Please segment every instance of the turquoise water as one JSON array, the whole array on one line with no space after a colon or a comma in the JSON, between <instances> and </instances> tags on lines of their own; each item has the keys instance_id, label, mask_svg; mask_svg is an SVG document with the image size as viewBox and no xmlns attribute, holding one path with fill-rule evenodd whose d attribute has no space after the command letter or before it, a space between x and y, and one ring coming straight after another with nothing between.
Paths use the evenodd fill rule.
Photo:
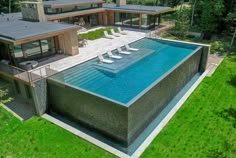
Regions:
<instances>
[{"instance_id":1,"label":"turquoise water","mask_svg":"<svg viewBox=\"0 0 236 158\"><path fill-rule=\"evenodd\" d=\"M179 44L157 40L145 38L131 44L130 46L141 49L137 52L134 52L130 55L121 55L123 58L119 60L111 59L115 62L111 64L98 63L98 59L96 58L74 67L57 74L50 78L69 85L92 92L96 94L110 99L120 103L127 104L134 98L138 95L153 83L160 78L171 69L173 68L191 54L198 46L191 45L185 44ZM117 52L112 52L115 54Z\"/></svg>"}]
</instances>

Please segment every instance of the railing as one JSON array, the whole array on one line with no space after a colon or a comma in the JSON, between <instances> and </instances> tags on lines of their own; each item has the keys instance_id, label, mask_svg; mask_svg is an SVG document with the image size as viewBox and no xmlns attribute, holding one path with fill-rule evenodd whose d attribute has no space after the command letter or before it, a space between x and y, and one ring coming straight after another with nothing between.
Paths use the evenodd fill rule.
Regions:
<instances>
[{"instance_id":1,"label":"railing","mask_svg":"<svg viewBox=\"0 0 236 158\"><path fill-rule=\"evenodd\" d=\"M48 65L35 69L34 69L30 71L26 71L21 69L14 66L9 65L2 63L0 63L0 73L2 73L6 75L15 79L20 80L27 83L32 86L35 84L33 83L42 79L50 76L56 73L56 71L52 70L50 67L50 65Z\"/></svg>"}]
</instances>

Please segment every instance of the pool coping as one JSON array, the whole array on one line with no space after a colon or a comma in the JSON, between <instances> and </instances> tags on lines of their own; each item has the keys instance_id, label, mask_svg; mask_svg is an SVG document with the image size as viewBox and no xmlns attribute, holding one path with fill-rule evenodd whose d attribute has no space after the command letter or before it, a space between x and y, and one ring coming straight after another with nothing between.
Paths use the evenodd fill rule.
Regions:
<instances>
[{"instance_id":1,"label":"pool coping","mask_svg":"<svg viewBox=\"0 0 236 158\"><path fill-rule=\"evenodd\" d=\"M178 102L171 110L162 120L155 128L151 133L131 156L97 139L73 127L45 113L42 117L52 123L58 126L87 141L115 155L119 157L126 158L136 158L141 156L141 155L154 139L167 124L176 113L182 106L185 102L199 85L202 81L207 75L211 69L212 66L215 66L211 64L208 68L198 79L181 98Z\"/></svg>"}]
</instances>

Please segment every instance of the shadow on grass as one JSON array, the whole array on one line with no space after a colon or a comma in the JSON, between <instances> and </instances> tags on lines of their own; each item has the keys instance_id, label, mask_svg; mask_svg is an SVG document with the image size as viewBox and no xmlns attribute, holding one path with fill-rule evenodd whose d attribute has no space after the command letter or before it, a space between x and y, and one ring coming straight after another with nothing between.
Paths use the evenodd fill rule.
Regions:
<instances>
[{"instance_id":1,"label":"shadow on grass","mask_svg":"<svg viewBox=\"0 0 236 158\"><path fill-rule=\"evenodd\" d=\"M220 117L221 117L227 121L231 122L234 129L235 127L236 129L236 108L231 108L233 107L226 109L225 109L222 111L216 114Z\"/></svg>"},{"instance_id":2,"label":"shadow on grass","mask_svg":"<svg viewBox=\"0 0 236 158\"><path fill-rule=\"evenodd\" d=\"M236 75L234 76L228 81L227 82L227 83L236 88Z\"/></svg>"}]
</instances>

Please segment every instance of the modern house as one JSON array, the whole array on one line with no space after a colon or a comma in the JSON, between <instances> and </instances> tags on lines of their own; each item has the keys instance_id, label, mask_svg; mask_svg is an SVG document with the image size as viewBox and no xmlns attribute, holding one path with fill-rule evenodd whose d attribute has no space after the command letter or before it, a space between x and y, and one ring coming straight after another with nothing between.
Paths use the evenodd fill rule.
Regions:
<instances>
[{"instance_id":1,"label":"modern house","mask_svg":"<svg viewBox=\"0 0 236 158\"><path fill-rule=\"evenodd\" d=\"M44 1L38 0L35 2L22 2L22 12L24 19L35 20L35 13L32 13L37 10L38 16L40 21L52 21L57 22L74 24L81 25L86 27L90 27L100 25L114 25L121 26L138 28L143 29L149 29L159 25L161 19L161 15L165 13L172 12L172 9L168 7L151 6L129 5L126 4L126 0L117 0L117 4L106 4L101 0L58 0ZM34 14L34 16L31 15Z\"/></svg>"},{"instance_id":2,"label":"modern house","mask_svg":"<svg viewBox=\"0 0 236 158\"><path fill-rule=\"evenodd\" d=\"M30 60L39 60L48 56L58 53L63 53L69 55L73 55L78 54L77 29L78 31L79 27L75 25L62 24L58 23L44 22L35 22L25 21L21 20L21 16L19 13L0 16L0 60L6 60L11 64L17 66L21 63Z\"/></svg>"}]
</instances>

